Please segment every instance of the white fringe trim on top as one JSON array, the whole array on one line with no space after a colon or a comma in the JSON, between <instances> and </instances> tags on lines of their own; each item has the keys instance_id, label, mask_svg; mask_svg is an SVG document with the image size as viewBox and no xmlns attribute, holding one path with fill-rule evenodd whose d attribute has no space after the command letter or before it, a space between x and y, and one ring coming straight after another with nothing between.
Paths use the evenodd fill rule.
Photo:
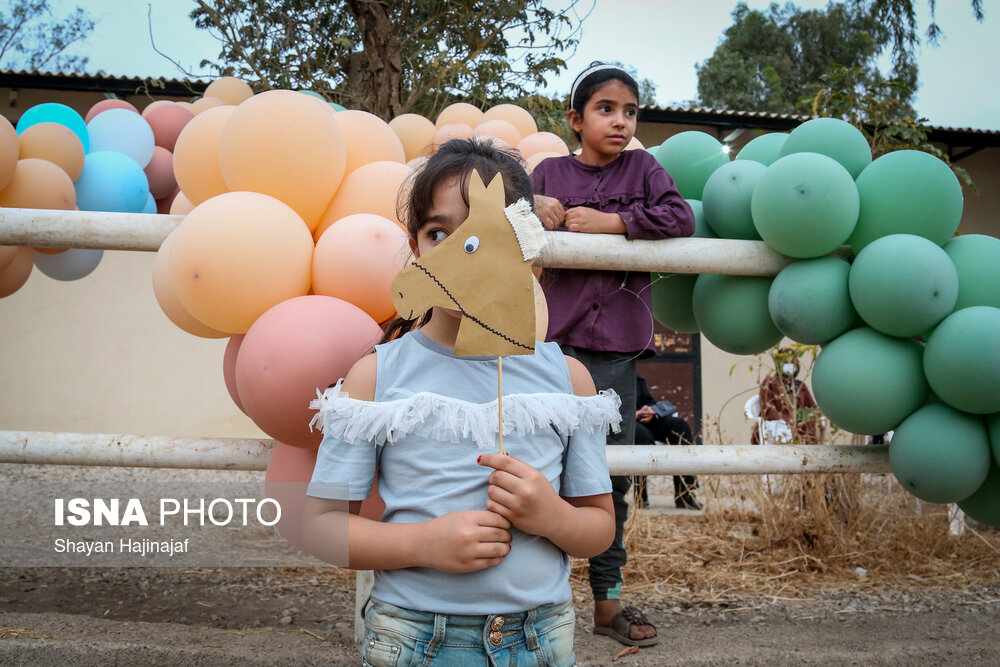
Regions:
<instances>
[{"instance_id":1,"label":"white fringe trim on top","mask_svg":"<svg viewBox=\"0 0 1000 667\"><path fill-rule=\"evenodd\" d=\"M474 440L480 449L490 449L496 446L498 429L497 402L475 403L427 392L412 394L396 400L376 402L354 399L340 391L342 380L310 402L310 408L319 412L310 420L310 429L317 425L326 435L342 439L351 444L393 443L404 436L410 435L444 441ZM584 397L560 393L510 394L503 397L504 433L526 434L550 427L564 435L571 435L581 428L588 433L620 430L620 397L612 390L604 390L593 396Z\"/></svg>"},{"instance_id":2,"label":"white fringe trim on top","mask_svg":"<svg viewBox=\"0 0 1000 667\"><path fill-rule=\"evenodd\" d=\"M505 216L513 227L515 234L521 248L524 260L528 261L538 257L548 241L543 225L533 211L530 203L524 199L520 199L504 209Z\"/></svg>"}]
</instances>

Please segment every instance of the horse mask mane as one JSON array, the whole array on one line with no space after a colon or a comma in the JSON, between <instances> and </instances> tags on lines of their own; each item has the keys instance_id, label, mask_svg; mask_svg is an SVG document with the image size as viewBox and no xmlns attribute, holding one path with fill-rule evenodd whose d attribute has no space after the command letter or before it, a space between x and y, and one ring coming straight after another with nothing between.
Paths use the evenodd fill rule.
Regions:
<instances>
[{"instance_id":1,"label":"horse mask mane","mask_svg":"<svg viewBox=\"0 0 1000 667\"><path fill-rule=\"evenodd\" d=\"M497 174L486 187L478 172L472 169L469 180L469 215L453 234L398 273L392 283L393 302L401 318L413 319L434 306L458 310L462 313L454 354L458 356L489 356L533 354L535 341L535 307L531 260L539 255L546 242L544 228L524 198L505 208L505 192L502 176Z\"/></svg>"}]
</instances>

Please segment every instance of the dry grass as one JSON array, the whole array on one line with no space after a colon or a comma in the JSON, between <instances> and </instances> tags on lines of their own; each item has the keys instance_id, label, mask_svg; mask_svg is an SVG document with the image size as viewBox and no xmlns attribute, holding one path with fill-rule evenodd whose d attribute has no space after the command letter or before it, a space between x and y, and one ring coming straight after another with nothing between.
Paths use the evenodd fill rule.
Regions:
<instances>
[{"instance_id":1,"label":"dry grass","mask_svg":"<svg viewBox=\"0 0 1000 667\"><path fill-rule=\"evenodd\" d=\"M632 513L626 527L625 539L629 558L624 574L628 590L654 592L677 602L717 602L751 598L798 599L820 591L918 587L956 590L1000 582L1000 531L984 527L968 527L963 535L949 535L949 519L946 506L922 503L903 490L890 475L811 474L795 475L703 477L699 498L707 503L704 515L661 515L640 510ZM574 561L572 581L577 592L589 596L585 561Z\"/></svg>"}]
</instances>

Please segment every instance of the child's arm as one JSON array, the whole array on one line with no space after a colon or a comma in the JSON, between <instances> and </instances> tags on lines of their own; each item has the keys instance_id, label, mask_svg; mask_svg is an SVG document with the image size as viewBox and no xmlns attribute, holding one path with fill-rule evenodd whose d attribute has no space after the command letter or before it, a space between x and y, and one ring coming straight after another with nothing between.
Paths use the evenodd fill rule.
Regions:
<instances>
[{"instance_id":1,"label":"child's arm","mask_svg":"<svg viewBox=\"0 0 1000 667\"><path fill-rule=\"evenodd\" d=\"M344 501L319 498L307 496L303 513L302 538L304 549L309 553L328 562L343 561L343 539L347 539L349 567L356 569L395 569L409 567L428 567L448 572L472 572L497 565L510 550L510 524L507 519L487 510L453 512L425 522L405 524L382 523L359 516L361 501L351 501L344 535ZM345 379L341 389L355 399L374 400L377 363L375 354L358 360ZM372 445L358 444L351 447L367 447Z\"/></svg>"},{"instance_id":2,"label":"child's arm","mask_svg":"<svg viewBox=\"0 0 1000 667\"><path fill-rule=\"evenodd\" d=\"M548 480L538 470L526 463L508 455L493 454L480 457L480 464L496 468L490 477L487 508L501 515L522 531L546 537L567 554L574 557L590 557L600 554L610 546L614 538L615 527L613 506L610 493L564 498L558 495ZM578 360L566 357L575 395L594 396L596 390L589 372Z\"/></svg>"}]
</instances>

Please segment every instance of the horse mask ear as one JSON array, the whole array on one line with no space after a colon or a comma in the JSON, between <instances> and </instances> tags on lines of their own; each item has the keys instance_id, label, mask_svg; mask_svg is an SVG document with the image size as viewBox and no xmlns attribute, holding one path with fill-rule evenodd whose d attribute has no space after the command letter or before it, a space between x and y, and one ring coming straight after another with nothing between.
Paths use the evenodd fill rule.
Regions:
<instances>
[{"instance_id":1,"label":"horse mask ear","mask_svg":"<svg viewBox=\"0 0 1000 667\"><path fill-rule=\"evenodd\" d=\"M461 310L463 316L455 346L455 356L487 356L529 354L534 353L535 331L535 298L530 259L539 253L538 237L544 245L544 232L529 203L522 200L506 208L503 179L498 173L486 187L478 172L473 169L469 178L469 216L453 234L398 274L392 285L394 302L400 314L420 312L434 305Z\"/></svg>"}]
</instances>

